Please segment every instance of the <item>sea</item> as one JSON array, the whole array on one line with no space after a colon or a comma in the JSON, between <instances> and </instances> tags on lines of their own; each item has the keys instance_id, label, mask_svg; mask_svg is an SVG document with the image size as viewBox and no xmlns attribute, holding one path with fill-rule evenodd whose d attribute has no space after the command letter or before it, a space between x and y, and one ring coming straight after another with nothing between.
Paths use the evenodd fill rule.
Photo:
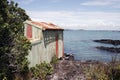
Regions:
<instances>
[{"instance_id":1,"label":"sea","mask_svg":"<svg viewBox=\"0 0 120 80\"><path fill-rule=\"evenodd\" d=\"M120 54L118 54L111 52L106 51L94 48L98 46L112 47L116 47L110 44L106 44L94 42L93 40L107 39L120 40L120 32L118 31L110 31L102 30L104 31L100 30L101 31L97 30L65 30L64 33L64 52L68 54L73 54L75 58L75 60L79 60L83 61L94 60L96 61L97 59L97 61L108 62L112 61L113 58L117 57L117 61L118 59L119 61L120 57L119 58ZM119 47L120 47L120 46L116 46Z\"/></svg>"}]
</instances>

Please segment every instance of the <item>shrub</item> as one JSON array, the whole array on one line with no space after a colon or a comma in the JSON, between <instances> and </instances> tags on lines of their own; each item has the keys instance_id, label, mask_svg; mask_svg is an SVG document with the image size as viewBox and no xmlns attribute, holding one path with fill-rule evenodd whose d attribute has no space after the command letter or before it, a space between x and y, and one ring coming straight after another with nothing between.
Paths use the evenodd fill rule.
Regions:
<instances>
[{"instance_id":1,"label":"shrub","mask_svg":"<svg viewBox=\"0 0 120 80\"><path fill-rule=\"evenodd\" d=\"M107 73L106 75L107 68L106 70L106 66L101 65L103 64L98 64L96 65L91 65L88 67L84 68L84 70L87 80L109 80L108 77Z\"/></svg>"},{"instance_id":2,"label":"shrub","mask_svg":"<svg viewBox=\"0 0 120 80\"><path fill-rule=\"evenodd\" d=\"M30 69L33 74L34 77L36 78L40 78L41 80L45 80L48 74L49 75L53 73L53 68L51 64L44 62L42 63L38 65L38 64L34 67L33 67Z\"/></svg>"},{"instance_id":3,"label":"shrub","mask_svg":"<svg viewBox=\"0 0 120 80\"><path fill-rule=\"evenodd\" d=\"M116 62L112 63L107 63L107 65L103 64L99 64L101 63L92 65L90 63L90 66L82 68L84 69L84 72L86 76L87 80L120 80L120 63Z\"/></svg>"},{"instance_id":4,"label":"shrub","mask_svg":"<svg viewBox=\"0 0 120 80\"><path fill-rule=\"evenodd\" d=\"M29 18L26 13L23 9L19 7L17 3L13 3L15 2L12 0L1 0L0 3L0 80L4 79L5 80L5 78L9 80L14 80L14 76L15 72L23 72L27 70L28 66L28 59L27 61L26 57L28 54L31 47L31 43L28 41L24 35L24 26L23 22L29 19Z\"/></svg>"},{"instance_id":5,"label":"shrub","mask_svg":"<svg viewBox=\"0 0 120 80\"><path fill-rule=\"evenodd\" d=\"M120 80L120 63L114 62L116 63L113 63L109 64L109 66L108 71L109 69L108 75L110 80Z\"/></svg>"},{"instance_id":6,"label":"shrub","mask_svg":"<svg viewBox=\"0 0 120 80\"><path fill-rule=\"evenodd\" d=\"M51 63L51 64L55 64L58 63L58 59L55 54L52 58Z\"/></svg>"}]
</instances>

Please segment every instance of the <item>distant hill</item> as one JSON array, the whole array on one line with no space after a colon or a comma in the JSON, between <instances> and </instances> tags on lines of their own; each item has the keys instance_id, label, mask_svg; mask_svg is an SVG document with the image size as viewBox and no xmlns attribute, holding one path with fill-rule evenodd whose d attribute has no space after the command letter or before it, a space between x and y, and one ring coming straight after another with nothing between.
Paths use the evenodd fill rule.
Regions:
<instances>
[{"instance_id":1,"label":"distant hill","mask_svg":"<svg viewBox=\"0 0 120 80\"><path fill-rule=\"evenodd\" d=\"M73 29L63 29L66 31L84 31L84 29L75 29L77 30Z\"/></svg>"}]
</instances>

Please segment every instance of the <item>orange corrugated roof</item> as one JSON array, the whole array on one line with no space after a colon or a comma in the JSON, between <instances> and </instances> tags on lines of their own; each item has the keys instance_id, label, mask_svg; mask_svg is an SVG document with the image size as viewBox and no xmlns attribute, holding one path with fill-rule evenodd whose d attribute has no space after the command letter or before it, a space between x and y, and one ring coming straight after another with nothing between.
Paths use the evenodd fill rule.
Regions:
<instances>
[{"instance_id":1,"label":"orange corrugated roof","mask_svg":"<svg viewBox=\"0 0 120 80\"><path fill-rule=\"evenodd\" d=\"M52 23L41 22L31 21L32 24L39 26L44 29L55 30L62 30L64 29L60 28L56 25Z\"/></svg>"}]
</instances>

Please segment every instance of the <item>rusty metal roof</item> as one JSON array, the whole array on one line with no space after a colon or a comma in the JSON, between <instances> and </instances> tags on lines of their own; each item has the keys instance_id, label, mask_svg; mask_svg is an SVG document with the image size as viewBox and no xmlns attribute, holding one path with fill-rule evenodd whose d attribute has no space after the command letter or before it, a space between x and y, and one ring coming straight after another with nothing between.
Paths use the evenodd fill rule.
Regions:
<instances>
[{"instance_id":1,"label":"rusty metal roof","mask_svg":"<svg viewBox=\"0 0 120 80\"><path fill-rule=\"evenodd\" d=\"M41 22L31 21L25 21L29 24L30 23L32 25L36 25L38 27L43 29L44 30L63 30L63 29L52 23Z\"/></svg>"}]
</instances>

